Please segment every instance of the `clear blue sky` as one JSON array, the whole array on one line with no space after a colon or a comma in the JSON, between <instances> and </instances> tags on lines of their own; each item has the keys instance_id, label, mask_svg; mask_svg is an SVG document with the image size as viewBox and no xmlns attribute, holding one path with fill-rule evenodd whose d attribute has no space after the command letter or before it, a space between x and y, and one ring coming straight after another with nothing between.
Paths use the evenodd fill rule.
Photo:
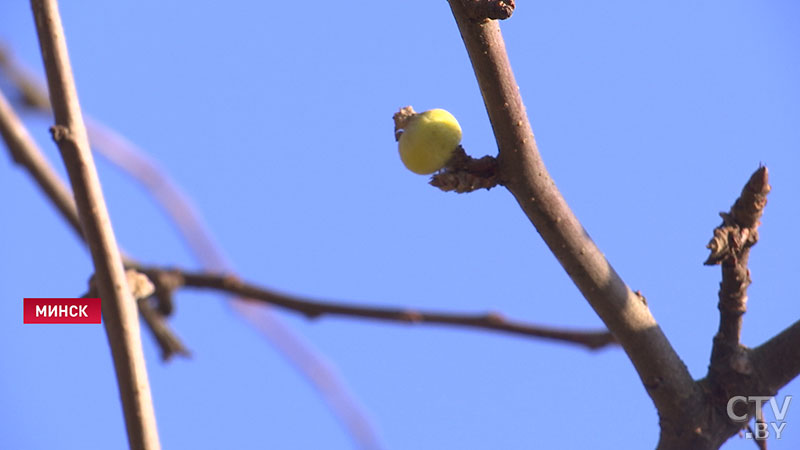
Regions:
<instances>
[{"instance_id":1,"label":"clear blue sky","mask_svg":"<svg viewBox=\"0 0 800 450\"><path fill-rule=\"evenodd\" d=\"M401 106L449 109L463 125L465 149L475 157L497 151L468 57L445 0L361 2L304 2L294 14L269 2L63 2L62 13L83 108L147 150L192 197L242 277L292 293L368 303L475 312L495 309L515 318L557 326L595 328L602 325L504 188L464 195L442 193L402 167L393 140L391 115ZM716 1L656 2L521 1L512 19L502 24L508 50L544 160L578 217L623 278L646 295L653 313L695 377L704 376L717 323L718 268L702 267L711 233L760 162L769 166L773 186L758 243L751 255L752 284L742 340L753 347L799 319L797 222L800 217L800 6L794 1ZM281 318L335 366L374 423L386 449L500 448L637 449L654 447L658 434L656 412L625 355L618 349L590 352L569 346L473 331L331 319L312 322L281 312ZM75 297L83 292L92 269L86 252L30 181L6 156L0 157L0 191L4 192L0 268L0 449L125 448L124 427L106 339L102 326L22 326L22 297ZM194 358L163 364L149 335L143 339L163 447L167 449L351 449L354 445L314 391L259 333L234 314L219 294L181 291L172 325L194 353ZM128 252L146 262L198 267L173 227L142 189L107 162L97 162L118 239ZM28 2L0 5L0 36L35 73L43 72ZM800 448L800 402L790 409L783 441L770 443L771 450ZM63 174L58 154L45 132L51 121L27 116L39 142ZM734 437L725 449L753 449L753 443ZM793 382L780 393L799 395L800 382Z\"/></svg>"}]
</instances>

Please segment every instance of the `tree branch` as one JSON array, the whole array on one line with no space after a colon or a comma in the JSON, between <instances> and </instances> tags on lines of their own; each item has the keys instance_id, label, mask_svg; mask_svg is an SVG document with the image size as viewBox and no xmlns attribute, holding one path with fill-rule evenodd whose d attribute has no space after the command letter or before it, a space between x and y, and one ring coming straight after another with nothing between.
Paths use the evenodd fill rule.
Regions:
<instances>
[{"instance_id":1,"label":"tree branch","mask_svg":"<svg viewBox=\"0 0 800 450\"><path fill-rule=\"evenodd\" d=\"M777 335L758 347L752 349L750 357L754 368L757 373L760 382L768 391L776 392L795 378L800 374L800 322L799 320Z\"/></svg>"},{"instance_id":2,"label":"tree branch","mask_svg":"<svg viewBox=\"0 0 800 450\"><path fill-rule=\"evenodd\" d=\"M739 366L736 361L744 357L744 349L740 343L742 318L747 308L747 289L751 282L748 260L751 247L757 243L759 221L767 202L767 195L771 189L768 183L768 169L762 166L755 171L743 189L741 194L728 213L719 213L723 220L722 224L715 228L713 237L707 246L712 252L704 264L709 265L721 264L722 279L720 286L718 308L720 312L719 330L714 338L709 375L713 377L715 373L725 373L729 368Z\"/></svg>"},{"instance_id":3,"label":"tree branch","mask_svg":"<svg viewBox=\"0 0 800 450\"><path fill-rule=\"evenodd\" d=\"M615 342L613 337L608 331L569 331L532 325L506 319L498 313L478 314L468 314L422 311L410 309L365 306L332 301L313 300L285 294L239 280L236 276L193 272L148 266L135 266L136 270L147 275L158 286L167 286L172 289L180 287L207 288L276 306L302 314L311 320L327 315L331 315L415 324L425 323L491 330L524 336L555 340L584 346L590 349L602 348Z\"/></svg>"},{"instance_id":4,"label":"tree branch","mask_svg":"<svg viewBox=\"0 0 800 450\"><path fill-rule=\"evenodd\" d=\"M140 337L136 306L129 290L120 254L113 232L89 145L88 139L80 109L56 0L31 0L56 123L52 130L54 139L59 147L70 179L83 232L94 263L97 286L101 295L104 320L118 381L130 447L134 449L160 449L155 417Z\"/></svg>"},{"instance_id":5,"label":"tree branch","mask_svg":"<svg viewBox=\"0 0 800 450\"><path fill-rule=\"evenodd\" d=\"M498 164L500 183L508 188L573 281L625 350L662 417L680 417L688 405L697 406L699 396L689 372L661 330L644 302L632 292L611 266L583 228L560 194L541 159L508 58L499 26L495 20L472 20L464 0L448 0L474 69L499 148Z\"/></svg>"},{"instance_id":6,"label":"tree branch","mask_svg":"<svg viewBox=\"0 0 800 450\"><path fill-rule=\"evenodd\" d=\"M26 168L46 196L59 211L64 219L79 238L83 239L80 221L71 191L61 182L58 176L38 149L37 145L19 118L14 112L4 95L0 91L0 132L15 163Z\"/></svg>"}]
</instances>

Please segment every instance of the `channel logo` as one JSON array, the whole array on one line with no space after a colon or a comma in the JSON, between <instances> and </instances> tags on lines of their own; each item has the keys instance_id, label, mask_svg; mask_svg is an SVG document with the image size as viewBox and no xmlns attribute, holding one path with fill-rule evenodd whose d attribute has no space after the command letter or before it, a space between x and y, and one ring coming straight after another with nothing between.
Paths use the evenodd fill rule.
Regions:
<instances>
[{"instance_id":1,"label":"channel logo","mask_svg":"<svg viewBox=\"0 0 800 450\"><path fill-rule=\"evenodd\" d=\"M24 298L23 319L23 324L102 324L101 313L101 298Z\"/></svg>"}]
</instances>

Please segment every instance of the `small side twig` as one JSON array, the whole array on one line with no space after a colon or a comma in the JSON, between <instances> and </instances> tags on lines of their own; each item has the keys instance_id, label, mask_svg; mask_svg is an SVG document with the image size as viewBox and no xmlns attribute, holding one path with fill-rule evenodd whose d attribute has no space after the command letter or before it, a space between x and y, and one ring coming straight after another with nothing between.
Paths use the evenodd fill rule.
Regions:
<instances>
[{"instance_id":1,"label":"small side twig","mask_svg":"<svg viewBox=\"0 0 800 450\"><path fill-rule=\"evenodd\" d=\"M60 149L70 179L83 233L89 246L95 270L98 289L101 295L104 320L118 381L130 447L134 449L160 449L155 416L141 344L138 319L134 302L129 291L121 257L111 225L91 152L79 104L57 2L53 0L31 0L32 7L56 122L53 128L53 136Z\"/></svg>"},{"instance_id":2,"label":"small side twig","mask_svg":"<svg viewBox=\"0 0 800 450\"><path fill-rule=\"evenodd\" d=\"M497 160L491 156L487 156L477 159L467 155L463 147L459 145L447 166L441 171L433 175L429 184L444 191L453 191L459 193L466 193L481 189L491 189L499 184L497 173Z\"/></svg>"},{"instance_id":3,"label":"small side twig","mask_svg":"<svg viewBox=\"0 0 800 450\"><path fill-rule=\"evenodd\" d=\"M507 319L498 313L474 314L449 313L357 305L333 301L323 301L307 299L281 293L242 281L232 275L201 273L155 267L140 266L135 269L146 274L157 286L161 283L177 287L206 288L237 295L251 300L265 303L300 313L310 319L331 315L414 324L433 324L485 329L519 335L554 340L578 345L593 349L598 349L615 343L614 337L607 331L571 331L533 325Z\"/></svg>"},{"instance_id":4,"label":"small side twig","mask_svg":"<svg viewBox=\"0 0 800 450\"><path fill-rule=\"evenodd\" d=\"M713 237L707 246L711 252L704 264L709 265L721 264L722 268L722 280L720 284L718 308L720 312L719 329L714 338L711 360L711 370L725 371L732 366L742 366L741 362L736 362L746 357L740 342L743 315L747 308L747 289L751 282L748 264L750 249L758 240L758 231L759 221L767 202L767 195L771 189L768 183L768 169L762 166L754 172L729 212L720 214L723 220L721 224L715 228Z\"/></svg>"}]
</instances>

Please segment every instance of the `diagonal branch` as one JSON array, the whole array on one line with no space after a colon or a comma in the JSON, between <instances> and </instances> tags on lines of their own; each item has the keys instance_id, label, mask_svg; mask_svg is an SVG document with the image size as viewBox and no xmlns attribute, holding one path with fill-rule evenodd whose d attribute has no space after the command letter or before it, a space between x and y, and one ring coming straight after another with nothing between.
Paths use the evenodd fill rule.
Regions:
<instances>
[{"instance_id":1,"label":"diagonal branch","mask_svg":"<svg viewBox=\"0 0 800 450\"><path fill-rule=\"evenodd\" d=\"M644 302L631 290L614 270L583 228L556 187L541 159L507 54L498 21L471 19L466 0L448 0L472 64L499 147L498 164L500 182L508 188L580 291L615 336L633 363L643 383L662 417L679 417L688 405L695 405L698 400L697 389L687 369L663 333Z\"/></svg>"},{"instance_id":2,"label":"diagonal branch","mask_svg":"<svg viewBox=\"0 0 800 450\"><path fill-rule=\"evenodd\" d=\"M413 324L436 324L490 330L523 336L547 339L576 344L592 349L598 349L615 343L613 336L605 330L593 332L585 331L573 331L537 326L507 319L497 313L471 314L422 311L405 308L394 308L359 305L333 301L323 301L303 298L282 293L239 280L235 276L184 271L145 266L134 266L136 270L147 275L155 284L175 289L182 287L211 289L276 306L300 313L310 319L315 319L326 315L368 319Z\"/></svg>"},{"instance_id":3,"label":"diagonal branch","mask_svg":"<svg viewBox=\"0 0 800 450\"><path fill-rule=\"evenodd\" d=\"M80 221L71 191L63 184L56 173L39 150L37 145L19 118L14 112L4 95L0 91L0 132L15 163L26 168L46 196L59 211L64 219L79 238L83 239Z\"/></svg>"},{"instance_id":4,"label":"diagonal branch","mask_svg":"<svg viewBox=\"0 0 800 450\"><path fill-rule=\"evenodd\" d=\"M19 165L29 172L44 193L46 198L52 203L71 227L83 244L87 244L83 236L77 210L71 192L55 172L22 122L13 110L4 95L0 91L0 132L15 163ZM143 300L137 303L140 312L153 336L161 349L162 359L167 360L176 353L188 357L189 353L180 340L167 325L164 315L155 315L147 311L151 308L148 302ZM129 261L123 251L123 261Z\"/></svg>"},{"instance_id":5,"label":"diagonal branch","mask_svg":"<svg viewBox=\"0 0 800 450\"><path fill-rule=\"evenodd\" d=\"M70 179L83 232L90 249L95 269L95 278L102 300L104 322L111 350L120 391L130 447L134 449L160 449L155 417L140 337L136 307L128 287L120 253L113 232L89 145L88 139L80 109L57 4L56 0L31 0L56 123L52 130L54 139L58 145Z\"/></svg>"},{"instance_id":6,"label":"diagonal branch","mask_svg":"<svg viewBox=\"0 0 800 450\"><path fill-rule=\"evenodd\" d=\"M779 334L752 350L750 355L752 366L757 373L760 384L769 392L776 392L795 378L800 374L800 321L796 321Z\"/></svg>"}]
</instances>

